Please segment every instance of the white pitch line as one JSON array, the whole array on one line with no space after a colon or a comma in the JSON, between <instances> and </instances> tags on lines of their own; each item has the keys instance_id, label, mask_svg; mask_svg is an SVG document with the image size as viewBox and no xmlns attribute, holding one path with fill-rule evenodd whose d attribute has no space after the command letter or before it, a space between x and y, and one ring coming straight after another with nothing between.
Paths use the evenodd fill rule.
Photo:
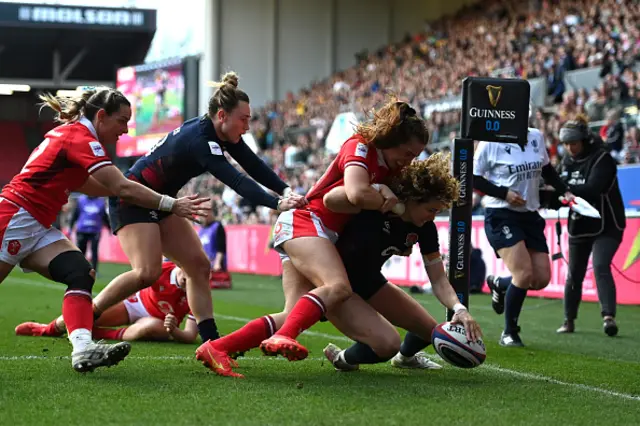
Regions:
<instances>
[{"instance_id":1,"label":"white pitch line","mask_svg":"<svg viewBox=\"0 0 640 426\"><path fill-rule=\"evenodd\" d=\"M562 386L570 387L614 397L626 399L640 402L640 396L636 395L617 392L602 388L578 383L562 381L546 376L503 368L492 364L484 364L479 368L482 368L499 373L530 380L542 381ZM9 277L8 283L12 283L55 289L63 289L61 286L50 283L46 283L26 278L17 278ZM311 336L351 342L352 340L344 336L306 330L304 334ZM58 359L58 357L34 356L0 356L0 361L36 360L45 359ZM159 360L190 360L193 358L187 357L134 357L127 358L136 359ZM246 323L253 319L247 318L217 314L215 318ZM261 357L242 358L244 359L257 360L273 359L284 360L283 358ZM310 360L321 360L324 358L313 358Z\"/></svg>"},{"instance_id":2,"label":"white pitch line","mask_svg":"<svg viewBox=\"0 0 640 426\"><path fill-rule=\"evenodd\" d=\"M603 394L614 397L637 401L640 401L640 396L636 395L617 392L593 386L571 382L567 382L536 374L521 372L504 368L489 364L490 365L484 365L484 368L500 373L505 373L513 376L531 380L544 381L558 385L572 387L579 389Z\"/></svg>"},{"instance_id":3,"label":"white pitch line","mask_svg":"<svg viewBox=\"0 0 640 426\"><path fill-rule=\"evenodd\" d=\"M24 355L20 356L0 356L0 361L17 361L50 360L70 360L71 356L65 356ZM195 361L195 354L193 357L185 356L129 356L125 359L130 360L163 361L168 360L174 361L178 360L185 361ZM271 357L264 356L260 357L243 357L238 360L242 361L244 360L257 361L289 361L285 358L279 357ZM326 358L314 357L316 358L308 358L305 360L316 361L327 361Z\"/></svg>"}]
</instances>

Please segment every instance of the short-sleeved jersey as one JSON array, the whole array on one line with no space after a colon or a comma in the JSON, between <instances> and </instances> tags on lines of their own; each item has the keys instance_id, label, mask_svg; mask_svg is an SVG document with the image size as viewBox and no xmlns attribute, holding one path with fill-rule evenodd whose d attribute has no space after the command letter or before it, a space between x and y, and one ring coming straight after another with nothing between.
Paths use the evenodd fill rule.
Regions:
<instances>
[{"instance_id":1,"label":"short-sleeved jersey","mask_svg":"<svg viewBox=\"0 0 640 426\"><path fill-rule=\"evenodd\" d=\"M350 166L358 166L367 170L371 183L378 183L388 176L389 170L380 151L373 146L365 143L357 134L345 142L342 146L337 156L319 180L311 189L306 197L309 202L307 209L319 216L325 226L339 234L352 215L332 212L324 206L323 199L324 195L334 188L344 185L344 173L346 168Z\"/></svg>"},{"instance_id":2,"label":"short-sleeved jersey","mask_svg":"<svg viewBox=\"0 0 640 426\"><path fill-rule=\"evenodd\" d=\"M101 168L112 164L97 136L94 128L90 121L83 117L79 121L59 126L48 132L44 140L32 153L20 173L13 178L10 183L3 188L1 195L24 208L28 212L43 226L50 227L63 206L67 203L69 194L83 185L90 175Z\"/></svg>"},{"instance_id":3,"label":"short-sleeved jersey","mask_svg":"<svg viewBox=\"0 0 640 426\"><path fill-rule=\"evenodd\" d=\"M351 281L360 280L379 276L382 266L392 256L410 252L414 244L418 243L421 252L424 256L439 252L439 246L437 228L433 222L428 222L419 228L410 222L406 222L399 217L390 213L386 214L376 211L362 211L347 224L336 245Z\"/></svg>"},{"instance_id":4,"label":"short-sleeved jersey","mask_svg":"<svg viewBox=\"0 0 640 426\"><path fill-rule=\"evenodd\" d=\"M268 188L280 194L288 186L265 164L260 160L242 140L236 143L229 143L221 140L215 130L212 122L207 115L191 119L165 136L144 156L137 161L125 175L158 192L173 196L191 179L208 171L226 185L254 203L276 209L278 200L275 196L268 194L257 184L235 168L227 160L223 152L228 152L251 176Z\"/></svg>"},{"instance_id":5,"label":"short-sleeved jersey","mask_svg":"<svg viewBox=\"0 0 640 426\"><path fill-rule=\"evenodd\" d=\"M163 320L167 314L171 313L176 317L179 323L191 312L188 304L186 290L178 286L176 276L178 267L172 262L165 262L162 267L162 272L160 277L153 285L142 290L139 293L141 301L146 309L152 316Z\"/></svg>"},{"instance_id":6,"label":"short-sleeved jersey","mask_svg":"<svg viewBox=\"0 0 640 426\"><path fill-rule=\"evenodd\" d=\"M484 142L479 143L475 153L474 162L474 174L485 178L490 182L498 186L506 187L513 191L517 192L526 200L526 205L521 207L511 206L507 201L488 196L486 198L485 207L496 208L506 208L522 212L538 210L540 206L539 191L541 179L542 168L550 163L542 133L538 129L530 128L528 134L528 143L523 150L518 144L511 144Z\"/></svg>"}]
</instances>

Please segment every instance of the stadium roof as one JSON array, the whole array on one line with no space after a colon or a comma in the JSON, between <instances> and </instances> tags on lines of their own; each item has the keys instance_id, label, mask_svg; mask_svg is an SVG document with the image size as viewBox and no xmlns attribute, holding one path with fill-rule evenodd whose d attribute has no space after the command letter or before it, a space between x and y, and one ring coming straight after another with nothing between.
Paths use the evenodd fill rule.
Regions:
<instances>
[{"instance_id":1,"label":"stadium roof","mask_svg":"<svg viewBox=\"0 0 640 426\"><path fill-rule=\"evenodd\" d=\"M90 85L113 85L117 68L142 63L156 31L156 11L147 9L124 9L93 7L80 7L57 5L40 5L13 3L0 3L0 84L25 84L33 88L62 89L74 89L79 86Z\"/></svg>"}]
</instances>

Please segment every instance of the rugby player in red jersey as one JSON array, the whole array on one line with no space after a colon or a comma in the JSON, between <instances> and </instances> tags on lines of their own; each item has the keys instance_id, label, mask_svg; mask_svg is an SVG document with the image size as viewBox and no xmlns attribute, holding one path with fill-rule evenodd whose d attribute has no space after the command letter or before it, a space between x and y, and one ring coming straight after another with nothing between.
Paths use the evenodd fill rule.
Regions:
<instances>
[{"instance_id":1,"label":"rugby player in red jersey","mask_svg":"<svg viewBox=\"0 0 640 426\"><path fill-rule=\"evenodd\" d=\"M79 372L93 371L97 367L116 365L130 352L130 345L125 342L113 345L93 342L91 331L93 326L92 290L95 279L95 272L76 246L52 224L73 190L91 195L116 195L142 207L157 208L185 217L206 215L206 198L191 196L177 199L160 194L126 178L113 164L105 152L103 144L114 144L128 130L127 125L131 115L130 103L123 94L113 89L87 90L78 99L55 97L48 95L42 97L44 104L57 112L56 119L63 124L48 132L43 142L34 150L21 171L3 189L0 195L0 283L18 263L23 269L37 272L45 277L67 285L62 306L62 312L72 346L72 367Z\"/></svg>"},{"instance_id":2,"label":"rugby player in red jersey","mask_svg":"<svg viewBox=\"0 0 640 426\"><path fill-rule=\"evenodd\" d=\"M290 258L291 262L283 262L283 286L285 293L287 318L277 334L270 336L276 329L273 318L267 317L255 320L244 327L234 337L248 345L262 336L261 350L268 355L280 354L291 360L305 359L309 352L294 339L301 333L320 320L327 311L350 297L352 292L345 268L335 246L338 236L353 215L332 212L323 205L323 196L334 188L344 186L349 201L360 209L390 211L398 200L388 187L378 184L388 176L408 165L422 152L429 140L429 134L424 122L407 103L392 100L374 113L370 120L357 126L355 135L345 142L336 158L325 173L307 195L309 203L305 209L298 209L281 213L275 226L274 248ZM210 368L216 364L216 342L203 344L196 352L197 358ZM308 282L312 289L299 293L296 289L305 288ZM289 289L290 283L301 283Z\"/></svg>"},{"instance_id":3,"label":"rugby player in red jersey","mask_svg":"<svg viewBox=\"0 0 640 426\"><path fill-rule=\"evenodd\" d=\"M390 187L404 204L405 210L401 215L364 209L348 223L342 232L336 246L347 273L353 294L345 301L327 312L326 316L341 332L357 342L344 351L331 343L324 349L325 355L339 371L357 370L360 364L374 364L392 359L393 367L419 369L435 369L441 366L429 360L420 352L430 344L432 330L438 323L417 301L386 280L381 271L384 264L392 255L409 255L418 242L425 268L436 297L444 306L455 311L453 321L462 323L471 341L480 338L482 334L480 327L459 300L446 275L440 252L437 229L433 221L439 211L448 207L457 196L459 185L450 172L450 156L435 154L423 161L414 161L393 178ZM291 300L313 288L312 284L304 281L284 280L283 285L286 300L285 311L252 321L239 330L208 345L209 354L213 359L210 368L219 375L237 377L243 376L231 369L235 364L230 355L257 346L261 337L272 334L281 326L290 310ZM349 203L344 187L336 187L324 196L324 204L333 211L355 214L361 210ZM408 331L403 343L395 327L401 327ZM284 264L291 263L285 259Z\"/></svg>"},{"instance_id":4,"label":"rugby player in red jersey","mask_svg":"<svg viewBox=\"0 0 640 426\"><path fill-rule=\"evenodd\" d=\"M98 339L104 339L130 341L138 340L161 341L167 341L171 340L184 343L194 343L197 337L198 331L195 319L191 314L186 295L186 284L187 278L184 272L172 262L164 262L160 278L151 286L139 291L134 295L106 310L95 322L93 330L93 336ZM19 325L15 328L16 335L33 336L62 337L65 333L65 325L62 315L47 324L43 324L32 322L26 322ZM186 317L185 329L181 330L179 326ZM122 327L116 329L109 327Z\"/></svg>"}]
</instances>

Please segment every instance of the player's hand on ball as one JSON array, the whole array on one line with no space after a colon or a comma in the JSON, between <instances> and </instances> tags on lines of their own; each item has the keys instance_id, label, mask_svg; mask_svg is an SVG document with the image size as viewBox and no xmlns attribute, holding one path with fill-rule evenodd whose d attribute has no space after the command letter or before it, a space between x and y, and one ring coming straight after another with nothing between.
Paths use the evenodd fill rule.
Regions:
<instances>
[{"instance_id":1,"label":"player's hand on ball","mask_svg":"<svg viewBox=\"0 0 640 426\"><path fill-rule=\"evenodd\" d=\"M469 341L474 342L478 340L482 337L482 333L481 329L479 325L467 310L459 310L453 317L451 321L453 323L457 323L462 324L465 328L467 336Z\"/></svg>"},{"instance_id":2,"label":"player's hand on ball","mask_svg":"<svg viewBox=\"0 0 640 426\"><path fill-rule=\"evenodd\" d=\"M388 186L381 184L379 191L383 198L385 200L379 210L384 213L390 212L399 201L397 197L391 190Z\"/></svg>"},{"instance_id":3,"label":"player's hand on ball","mask_svg":"<svg viewBox=\"0 0 640 426\"><path fill-rule=\"evenodd\" d=\"M169 334L173 334L174 331L178 326L177 318L174 315L170 314L166 314L164 322L164 326L166 330Z\"/></svg>"}]
</instances>

